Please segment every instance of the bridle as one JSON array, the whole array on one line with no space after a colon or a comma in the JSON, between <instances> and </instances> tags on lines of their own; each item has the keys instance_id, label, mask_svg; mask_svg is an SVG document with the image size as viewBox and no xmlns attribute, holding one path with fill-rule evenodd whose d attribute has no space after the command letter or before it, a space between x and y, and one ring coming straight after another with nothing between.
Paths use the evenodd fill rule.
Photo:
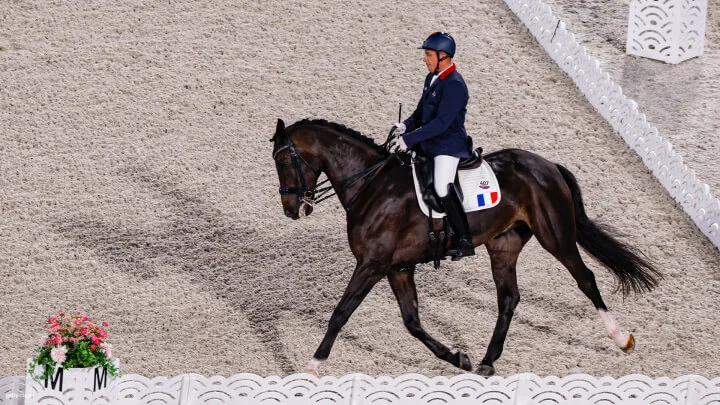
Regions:
<instances>
[{"instance_id":1,"label":"bridle","mask_svg":"<svg viewBox=\"0 0 720 405\"><path fill-rule=\"evenodd\" d=\"M358 182L373 175L352 198L345 208L346 212L350 211L359 196L362 192L395 155L391 155L374 165L359 172L340 182L337 187L330 186L319 187L330 181L326 179L311 188L307 186L303 172L302 166L303 162L318 178L322 172L321 170L316 170L296 151L295 146L288 137L288 143L276 150L273 154L273 160L277 161L277 157L280 152L287 149L290 153L292 165L299 180L300 187L280 187L278 192L282 195L297 195L298 200L313 207L320 202L325 200L349 188Z\"/></svg>"},{"instance_id":2,"label":"bridle","mask_svg":"<svg viewBox=\"0 0 720 405\"><path fill-rule=\"evenodd\" d=\"M273 155L273 160L277 161L277 157L280 152L286 149L288 149L290 153L292 165L300 182L301 187L280 187L278 192L282 195L288 195L295 194L298 196L298 200L302 201L312 206L318 202L313 198L319 186L328 181L327 179L312 188L307 186L303 172L301 162L305 164L318 178L322 172L319 170L315 170L302 156L298 154L293 143L288 138L288 143L277 150Z\"/></svg>"}]
</instances>

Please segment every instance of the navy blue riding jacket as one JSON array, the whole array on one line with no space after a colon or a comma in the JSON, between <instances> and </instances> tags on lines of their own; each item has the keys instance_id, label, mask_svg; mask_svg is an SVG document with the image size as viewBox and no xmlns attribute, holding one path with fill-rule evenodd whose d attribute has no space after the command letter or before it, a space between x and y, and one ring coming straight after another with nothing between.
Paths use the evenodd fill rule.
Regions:
<instances>
[{"instance_id":1,"label":"navy blue riding jacket","mask_svg":"<svg viewBox=\"0 0 720 405\"><path fill-rule=\"evenodd\" d=\"M462 77L453 64L430 85L433 75L432 73L428 74L425 80L423 93L416 109L410 117L404 121L407 131L402 137L409 149L419 144L424 153L429 156L446 155L464 158L471 157L472 144L466 144L467 135L464 124L469 96L467 87Z\"/></svg>"}]
</instances>

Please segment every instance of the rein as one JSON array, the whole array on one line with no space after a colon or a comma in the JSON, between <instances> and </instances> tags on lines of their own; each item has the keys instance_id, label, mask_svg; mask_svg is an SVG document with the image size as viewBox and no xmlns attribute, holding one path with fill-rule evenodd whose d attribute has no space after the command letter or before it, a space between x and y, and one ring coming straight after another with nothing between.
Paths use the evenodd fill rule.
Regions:
<instances>
[{"instance_id":1,"label":"rein","mask_svg":"<svg viewBox=\"0 0 720 405\"><path fill-rule=\"evenodd\" d=\"M346 190L364 179L368 179L351 199L344 209L349 213L358 198L365 189L379 173L396 155L391 155L379 162L341 181L336 187L331 186L319 187L330 181L326 179L311 188L306 185L301 163L304 163L316 176L320 177L321 171L315 170L301 155L296 152L294 144L288 138L288 143L276 151L273 155L273 159L276 160L278 154L287 148L290 152L292 164L301 183L301 187L280 187L279 191L281 195L297 194L299 200L313 207L319 203L341 192Z\"/></svg>"}]
</instances>

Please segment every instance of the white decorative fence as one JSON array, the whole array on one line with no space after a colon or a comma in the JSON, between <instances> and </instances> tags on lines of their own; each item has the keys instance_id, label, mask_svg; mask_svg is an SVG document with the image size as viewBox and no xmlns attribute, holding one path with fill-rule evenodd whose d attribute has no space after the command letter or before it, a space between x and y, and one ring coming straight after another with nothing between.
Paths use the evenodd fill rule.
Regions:
<instances>
[{"instance_id":1,"label":"white decorative fence","mask_svg":"<svg viewBox=\"0 0 720 405\"><path fill-rule=\"evenodd\" d=\"M641 375L629 375L616 379L608 377L597 378L589 375L577 374L561 378L552 376L540 377L533 374L520 374L508 377L482 377L472 374L430 378L415 373L396 377L372 377L361 374L318 378L305 374L297 374L286 377L262 377L252 374L238 374L227 378L219 376L208 378L195 374L185 374L171 378L159 377L150 379L137 375L126 375L115 381L103 392L81 404L138 405L142 404L165 405L278 404L297 405L326 404L369 405L390 404L409 405L452 404L463 405L478 404L611 405L615 404L632 405L646 404L663 405L720 405L720 377L711 380L695 375L688 375L672 379L664 377L655 379ZM37 382L29 381L39 386L26 390L32 394L25 396L25 377L10 377L0 380L0 403L4 405L36 404L41 405L68 405L81 403L71 402L56 391L42 389Z\"/></svg>"},{"instance_id":2,"label":"white decorative fence","mask_svg":"<svg viewBox=\"0 0 720 405\"><path fill-rule=\"evenodd\" d=\"M538 0L505 0L506 4L520 19L550 56L573 80L589 101L611 125L614 129L639 156L670 194L681 206L713 244L720 249L720 201L712 196L708 185L700 182L696 177L695 172L687 167L680 156L672 149L672 145L661 137L656 128L648 123L644 114L640 113L635 102L623 95L621 87L612 81L609 75L601 69L598 61L590 56L585 48L578 43L562 22L553 15L550 7Z\"/></svg>"}]
</instances>

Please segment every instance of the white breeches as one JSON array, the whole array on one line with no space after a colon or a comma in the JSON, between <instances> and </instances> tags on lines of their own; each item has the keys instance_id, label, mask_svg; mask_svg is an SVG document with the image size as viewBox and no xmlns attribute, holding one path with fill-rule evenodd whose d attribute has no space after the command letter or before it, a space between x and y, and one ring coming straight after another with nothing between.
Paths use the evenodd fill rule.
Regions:
<instances>
[{"instance_id":1,"label":"white breeches","mask_svg":"<svg viewBox=\"0 0 720 405\"><path fill-rule=\"evenodd\" d=\"M456 175L458 164L461 158L445 155L439 155L434 158L434 184L435 190L440 198L447 196L448 192L447 185L453 183Z\"/></svg>"}]
</instances>

